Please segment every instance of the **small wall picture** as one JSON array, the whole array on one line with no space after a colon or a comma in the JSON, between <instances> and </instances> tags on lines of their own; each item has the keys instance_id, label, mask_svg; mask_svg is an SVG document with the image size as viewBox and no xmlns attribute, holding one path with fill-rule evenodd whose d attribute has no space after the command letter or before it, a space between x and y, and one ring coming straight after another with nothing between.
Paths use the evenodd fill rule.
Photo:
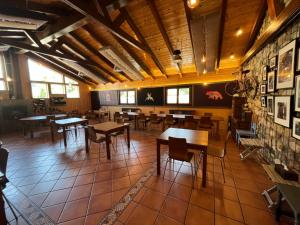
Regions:
<instances>
[{"instance_id":1,"label":"small wall picture","mask_svg":"<svg viewBox=\"0 0 300 225\"><path fill-rule=\"evenodd\" d=\"M270 92L274 92L275 90L275 71L270 71L272 72L268 72L267 85L267 91Z\"/></svg>"},{"instance_id":2,"label":"small wall picture","mask_svg":"<svg viewBox=\"0 0 300 225\"><path fill-rule=\"evenodd\" d=\"M291 105L291 96L275 96L274 105L274 122L281 125L286 127L290 127L290 123Z\"/></svg>"},{"instance_id":3,"label":"small wall picture","mask_svg":"<svg viewBox=\"0 0 300 225\"><path fill-rule=\"evenodd\" d=\"M266 96L261 96L261 107L266 107Z\"/></svg>"},{"instance_id":4,"label":"small wall picture","mask_svg":"<svg viewBox=\"0 0 300 225\"><path fill-rule=\"evenodd\" d=\"M294 76L295 70L294 72L295 56L296 40L294 40L279 50L278 61L278 67L277 80L276 85L277 89L292 88L293 88L294 82Z\"/></svg>"},{"instance_id":5,"label":"small wall picture","mask_svg":"<svg viewBox=\"0 0 300 225\"><path fill-rule=\"evenodd\" d=\"M277 56L272 57L269 61L269 65L270 69L274 69L276 67L277 63Z\"/></svg>"},{"instance_id":6,"label":"small wall picture","mask_svg":"<svg viewBox=\"0 0 300 225\"><path fill-rule=\"evenodd\" d=\"M300 140L300 118L298 118L294 117L293 120L292 136L297 139Z\"/></svg>"},{"instance_id":7,"label":"small wall picture","mask_svg":"<svg viewBox=\"0 0 300 225\"><path fill-rule=\"evenodd\" d=\"M294 110L298 112L300 112L300 76L296 76L296 81L295 96L295 105Z\"/></svg>"},{"instance_id":8,"label":"small wall picture","mask_svg":"<svg viewBox=\"0 0 300 225\"><path fill-rule=\"evenodd\" d=\"M274 97L272 96L267 96L267 114L273 116L274 114Z\"/></svg>"},{"instance_id":9,"label":"small wall picture","mask_svg":"<svg viewBox=\"0 0 300 225\"><path fill-rule=\"evenodd\" d=\"M262 94L266 94L266 84L261 84L260 87L260 93Z\"/></svg>"},{"instance_id":10,"label":"small wall picture","mask_svg":"<svg viewBox=\"0 0 300 225\"><path fill-rule=\"evenodd\" d=\"M263 68L262 75L262 80L265 81L267 80L267 78L268 66L264 66Z\"/></svg>"},{"instance_id":11,"label":"small wall picture","mask_svg":"<svg viewBox=\"0 0 300 225\"><path fill-rule=\"evenodd\" d=\"M297 52L298 56L297 54L298 57L297 64L297 70L299 73L300 69L300 48L298 48Z\"/></svg>"}]
</instances>

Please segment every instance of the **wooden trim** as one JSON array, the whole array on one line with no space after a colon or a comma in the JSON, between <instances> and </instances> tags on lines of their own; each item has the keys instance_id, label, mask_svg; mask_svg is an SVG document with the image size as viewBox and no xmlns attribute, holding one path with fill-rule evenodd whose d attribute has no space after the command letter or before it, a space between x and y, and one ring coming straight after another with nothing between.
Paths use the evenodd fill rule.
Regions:
<instances>
[{"instance_id":1,"label":"wooden trim","mask_svg":"<svg viewBox=\"0 0 300 225\"><path fill-rule=\"evenodd\" d=\"M279 1L281 0L267 0L268 8L268 13L271 19L271 20L275 20L283 9L284 8L284 4Z\"/></svg>"},{"instance_id":2,"label":"wooden trim","mask_svg":"<svg viewBox=\"0 0 300 225\"><path fill-rule=\"evenodd\" d=\"M277 18L278 19L270 24L270 25L263 33L260 37L248 51L245 55L241 62L242 64L246 62L247 61L260 50L263 48L266 43L270 41L278 35L284 29L289 25L291 21L292 21L299 15L300 11L300 1L298 0L292 0L289 4L280 14Z\"/></svg>"},{"instance_id":3,"label":"wooden trim","mask_svg":"<svg viewBox=\"0 0 300 225\"><path fill-rule=\"evenodd\" d=\"M227 0L222 0L221 12L220 21L219 37L218 44L218 51L217 56L216 67L219 68L221 58L222 50L223 41L224 33L225 20L227 7Z\"/></svg>"},{"instance_id":4,"label":"wooden trim","mask_svg":"<svg viewBox=\"0 0 300 225\"><path fill-rule=\"evenodd\" d=\"M113 26L120 27L125 20L124 16L120 13L117 17L118 18L114 19L113 24L115 25Z\"/></svg>"}]
</instances>

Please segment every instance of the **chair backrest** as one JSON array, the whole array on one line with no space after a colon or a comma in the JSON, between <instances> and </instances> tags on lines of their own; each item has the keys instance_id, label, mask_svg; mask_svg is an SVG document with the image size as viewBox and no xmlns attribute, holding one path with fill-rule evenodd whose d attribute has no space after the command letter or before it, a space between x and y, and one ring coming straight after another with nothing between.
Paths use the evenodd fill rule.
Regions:
<instances>
[{"instance_id":1,"label":"chair backrest","mask_svg":"<svg viewBox=\"0 0 300 225\"><path fill-rule=\"evenodd\" d=\"M153 120L157 119L157 114L151 113L150 115L150 119Z\"/></svg>"},{"instance_id":2,"label":"chair backrest","mask_svg":"<svg viewBox=\"0 0 300 225\"><path fill-rule=\"evenodd\" d=\"M184 123L184 128L187 129L197 130L198 128L198 124L196 120L192 119L190 120L185 120Z\"/></svg>"},{"instance_id":3,"label":"chair backrest","mask_svg":"<svg viewBox=\"0 0 300 225\"><path fill-rule=\"evenodd\" d=\"M0 170L5 176L6 174L7 164L9 152L6 148L2 148L1 146L0 151Z\"/></svg>"},{"instance_id":4,"label":"chair backrest","mask_svg":"<svg viewBox=\"0 0 300 225\"><path fill-rule=\"evenodd\" d=\"M206 112L205 111L204 116L209 116L210 117L214 114Z\"/></svg>"},{"instance_id":5,"label":"chair backrest","mask_svg":"<svg viewBox=\"0 0 300 225\"><path fill-rule=\"evenodd\" d=\"M173 115L172 114L168 114L168 116L167 114L165 120L168 121L173 121Z\"/></svg>"},{"instance_id":6,"label":"chair backrest","mask_svg":"<svg viewBox=\"0 0 300 225\"><path fill-rule=\"evenodd\" d=\"M187 115L186 117L185 115L185 121L193 121L194 119L195 118L191 115Z\"/></svg>"},{"instance_id":7,"label":"chair backrest","mask_svg":"<svg viewBox=\"0 0 300 225\"><path fill-rule=\"evenodd\" d=\"M227 146L229 139L229 138L231 135L231 131L228 131L226 137L224 145L224 157L226 155L227 151Z\"/></svg>"},{"instance_id":8,"label":"chair backrest","mask_svg":"<svg viewBox=\"0 0 300 225\"><path fill-rule=\"evenodd\" d=\"M128 112L123 112L123 118L128 118L129 117Z\"/></svg>"},{"instance_id":9,"label":"chair backrest","mask_svg":"<svg viewBox=\"0 0 300 225\"><path fill-rule=\"evenodd\" d=\"M154 111L149 111L150 116L152 114L154 114Z\"/></svg>"},{"instance_id":10,"label":"chair backrest","mask_svg":"<svg viewBox=\"0 0 300 225\"><path fill-rule=\"evenodd\" d=\"M95 142L97 140L97 136L95 130L93 126L88 126L88 137L90 140Z\"/></svg>"},{"instance_id":11,"label":"chair backrest","mask_svg":"<svg viewBox=\"0 0 300 225\"><path fill-rule=\"evenodd\" d=\"M208 116L202 116L200 119L200 124L203 125L203 124L207 125L211 125L212 122L210 117Z\"/></svg>"},{"instance_id":12,"label":"chair backrest","mask_svg":"<svg viewBox=\"0 0 300 225\"><path fill-rule=\"evenodd\" d=\"M165 112L164 111L160 111L159 114L165 114Z\"/></svg>"},{"instance_id":13,"label":"chair backrest","mask_svg":"<svg viewBox=\"0 0 300 225\"><path fill-rule=\"evenodd\" d=\"M124 119L122 118L117 118L116 121L118 124L123 124L124 123Z\"/></svg>"},{"instance_id":14,"label":"chair backrest","mask_svg":"<svg viewBox=\"0 0 300 225\"><path fill-rule=\"evenodd\" d=\"M144 113L140 113L138 116L139 119L145 119L146 117Z\"/></svg>"},{"instance_id":15,"label":"chair backrest","mask_svg":"<svg viewBox=\"0 0 300 225\"><path fill-rule=\"evenodd\" d=\"M188 154L187 147L187 143L185 138L181 138L169 137L169 157L176 160L184 161L188 161Z\"/></svg>"}]
</instances>

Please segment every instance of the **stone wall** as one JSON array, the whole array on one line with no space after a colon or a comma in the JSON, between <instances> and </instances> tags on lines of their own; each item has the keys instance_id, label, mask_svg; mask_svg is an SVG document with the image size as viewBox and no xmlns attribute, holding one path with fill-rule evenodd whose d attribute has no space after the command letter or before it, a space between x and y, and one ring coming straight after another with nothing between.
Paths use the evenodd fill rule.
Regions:
<instances>
[{"instance_id":1,"label":"stone wall","mask_svg":"<svg viewBox=\"0 0 300 225\"><path fill-rule=\"evenodd\" d=\"M267 108L261 107L260 99L260 95L259 93L255 100L249 99L248 100L250 107L253 111L254 115L253 119L257 121L259 136L263 138L268 147L264 150L260 152L266 161L272 162L276 159L279 159L284 163L300 172L300 141L292 137L292 129L286 128L273 122L273 117L267 115ZM300 37L300 18L297 18L294 22L281 33L275 40L268 44L259 52L246 63L243 65L243 69L250 69L252 75L256 76L260 84L262 83L262 79L263 67L268 64L269 59L278 54L280 48L281 48L293 40ZM294 95L294 89L287 89L285 90L279 90L272 94L267 95Z\"/></svg>"}]
</instances>

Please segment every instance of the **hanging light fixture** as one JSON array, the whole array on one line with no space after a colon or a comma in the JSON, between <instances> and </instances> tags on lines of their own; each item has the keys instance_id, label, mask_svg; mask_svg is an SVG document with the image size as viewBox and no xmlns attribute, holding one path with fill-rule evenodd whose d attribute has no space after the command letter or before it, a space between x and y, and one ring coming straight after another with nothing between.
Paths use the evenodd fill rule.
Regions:
<instances>
[{"instance_id":1,"label":"hanging light fixture","mask_svg":"<svg viewBox=\"0 0 300 225\"><path fill-rule=\"evenodd\" d=\"M187 3L188 7L192 9L197 7L200 3L200 0L187 0Z\"/></svg>"}]
</instances>

